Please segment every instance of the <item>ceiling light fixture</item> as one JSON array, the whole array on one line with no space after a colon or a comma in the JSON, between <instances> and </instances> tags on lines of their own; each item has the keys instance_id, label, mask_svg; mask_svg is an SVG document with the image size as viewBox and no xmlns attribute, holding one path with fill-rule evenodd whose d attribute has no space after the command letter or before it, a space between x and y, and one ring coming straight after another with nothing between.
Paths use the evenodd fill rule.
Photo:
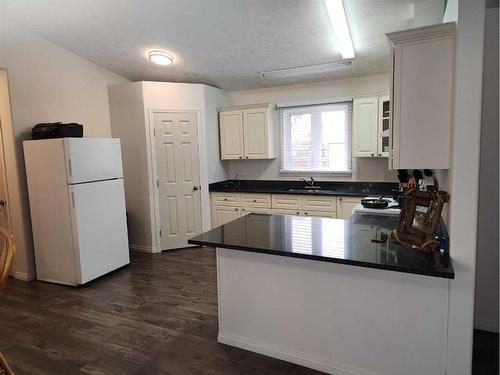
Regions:
<instances>
[{"instance_id":1,"label":"ceiling light fixture","mask_svg":"<svg viewBox=\"0 0 500 375\"><path fill-rule=\"evenodd\" d=\"M323 64L303 66L288 68L266 71L261 72L260 75L261 78L283 78L317 74L333 72L345 67L351 66L352 61L348 60L340 60L332 62Z\"/></svg>"},{"instance_id":2,"label":"ceiling light fixture","mask_svg":"<svg viewBox=\"0 0 500 375\"><path fill-rule=\"evenodd\" d=\"M343 0L324 0L325 5L329 16L331 25L335 34L336 39L343 59L352 59L355 55L352 41L343 4Z\"/></svg>"},{"instance_id":3,"label":"ceiling light fixture","mask_svg":"<svg viewBox=\"0 0 500 375\"><path fill-rule=\"evenodd\" d=\"M149 54L149 59L156 64L161 65L169 65L173 63L173 56L166 52L162 51L150 51Z\"/></svg>"}]
</instances>

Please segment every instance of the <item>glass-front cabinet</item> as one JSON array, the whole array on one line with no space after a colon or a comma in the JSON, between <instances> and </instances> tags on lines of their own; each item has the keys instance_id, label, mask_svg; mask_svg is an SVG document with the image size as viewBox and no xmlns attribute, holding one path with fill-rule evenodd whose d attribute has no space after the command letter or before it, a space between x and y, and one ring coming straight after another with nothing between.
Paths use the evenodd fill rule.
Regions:
<instances>
[{"instance_id":1,"label":"glass-front cabinet","mask_svg":"<svg viewBox=\"0 0 500 375\"><path fill-rule=\"evenodd\" d=\"M390 120L390 95L379 96L379 108L378 115L379 113L378 130L378 156L385 157L389 157L389 148L390 130L389 126Z\"/></svg>"}]
</instances>

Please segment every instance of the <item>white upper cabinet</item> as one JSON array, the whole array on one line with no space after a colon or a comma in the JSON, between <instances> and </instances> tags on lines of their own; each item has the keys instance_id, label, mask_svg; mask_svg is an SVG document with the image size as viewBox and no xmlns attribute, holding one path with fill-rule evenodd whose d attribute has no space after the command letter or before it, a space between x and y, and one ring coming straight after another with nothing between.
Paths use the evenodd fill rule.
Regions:
<instances>
[{"instance_id":1,"label":"white upper cabinet","mask_svg":"<svg viewBox=\"0 0 500 375\"><path fill-rule=\"evenodd\" d=\"M450 145L451 133L455 28L454 23L442 24L386 34L392 47L391 122L391 146L390 169L448 169L450 165Z\"/></svg>"},{"instance_id":2,"label":"white upper cabinet","mask_svg":"<svg viewBox=\"0 0 500 375\"><path fill-rule=\"evenodd\" d=\"M353 101L353 139L352 144L354 157L387 157L389 153L389 95L384 95L380 96L376 95L375 96L356 98Z\"/></svg>"},{"instance_id":3,"label":"white upper cabinet","mask_svg":"<svg viewBox=\"0 0 500 375\"><path fill-rule=\"evenodd\" d=\"M244 156L244 143L243 115L242 111L227 111L219 113L220 121L220 135L221 155L221 159L242 159Z\"/></svg>"},{"instance_id":4,"label":"white upper cabinet","mask_svg":"<svg viewBox=\"0 0 500 375\"><path fill-rule=\"evenodd\" d=\"M220 124L221 160L247 159L272 159L276 157L273 141L273 124L272 117L273 112L271 106L267 105L261 105L238 107L232 107L228 109L222 109L219 114Z\"/></svg>"}]
</instances>

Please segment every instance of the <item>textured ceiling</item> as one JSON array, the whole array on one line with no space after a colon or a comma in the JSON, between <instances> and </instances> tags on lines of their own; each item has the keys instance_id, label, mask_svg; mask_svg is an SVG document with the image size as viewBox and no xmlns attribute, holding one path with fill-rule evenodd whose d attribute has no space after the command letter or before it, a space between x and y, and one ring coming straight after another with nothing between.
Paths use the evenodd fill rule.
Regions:
<instances>
[{"instance_id":1,"label":"textured ceiling","mask_svg":"<svg viewBox=\"0 0 500 375\"><path fill-rule=\"evenodd\" d=\"M147 80L207 83L228 90L237 90L315 81L387 72L389 68L389 47L384 33L411 27L413 14L413 0L344 0L346 12L356 54L353 66L334 73L274 80L260 78L259 73L264 70L325 63L341 58L322 0L51 0L0 0L0 18L28 30L132 81ZM147 60L147 51L151 49L166 49L174 55L175 63L168 67L156 66Z\"/></svg>"}]
</instances>

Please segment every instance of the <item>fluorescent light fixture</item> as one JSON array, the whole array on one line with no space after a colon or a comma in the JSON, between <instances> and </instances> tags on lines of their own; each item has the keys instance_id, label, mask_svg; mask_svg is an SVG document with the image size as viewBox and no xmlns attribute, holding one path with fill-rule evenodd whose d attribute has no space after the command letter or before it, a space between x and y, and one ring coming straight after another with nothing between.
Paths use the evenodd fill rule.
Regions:
<instances>
[{"instance_id":1,"label":"fluorescent light fixture","mask_svg":"<svg viewBox=\"0 0 500 375\"><path fill-rule=\"evenodd\" d=\"M281 78L301 76L308 75L326 73L335 71L341 69L345 67L351 66L352 61L348 60L340 60L332 62L323 64L294 67L260 72L260 78Z\"/></svg>"},{"instance_id":2,"label":"fluorescent light fixture","mask_svg":"<svg viewBox=\"0 0 500 375\"><path fill-rule=\"evenodd\" d=\"M149 54L149 59L156 64L161 65L169 65L173 63L173 56L168 53L164 51L150 51Z\"/></svg>"},{"instance_id":3,"label":"fluorescent light fixture","mask_svg":"<svg viewBox=\"0 0 500 375\"><path fill-rule=\"evenodd\" d=\"M348 25L342 0L324 0L324 1L337 42L339 46L342 58L347 59L352 59L355 55L351 37Z\"/></svg>"}]
</instances>

